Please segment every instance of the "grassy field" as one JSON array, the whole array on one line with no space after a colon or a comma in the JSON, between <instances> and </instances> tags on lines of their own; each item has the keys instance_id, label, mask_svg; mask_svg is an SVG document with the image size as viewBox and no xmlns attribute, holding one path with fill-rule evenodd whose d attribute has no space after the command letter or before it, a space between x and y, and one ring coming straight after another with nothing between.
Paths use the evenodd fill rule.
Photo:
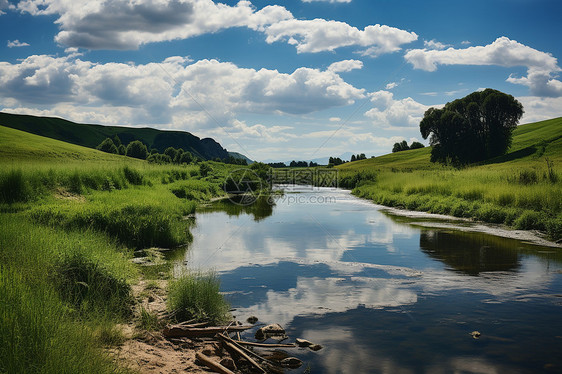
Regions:
<instances>
[{"instance_id":1,"label":"grassy field","mask_svg":"<svg viewBox=\"0 0 562 374\"><path fill-rule=\"evenodd\" d=\"M232 166L211 162L205 163L212 169L204 178L200 172L200 165L169 166L148 164L144 161L113 155L0 126L0 274L0 372L15 373L116 373L128 371L119 367L103 348L120 343L123 338L116 325L139 317L132 314L136 301L132 296L131 286L142 277L163 276L136 265L131 261L135 250L150 248L175 248L186 244L191 240L190 227L192 221L184 218L194 212L199 203L224 194L222 185ZM187 277L174 282L175 289L181 289L182 282L204 285L195 292L219 296L216 278L199 276L194 279ZM228 309L215 300L210 304L197 304L194 314L206 315L205 307ZM193 308L180 300L191 290L187 290L175 297L183 308Z\"/></svg>"},{"instance_id":2,"label":"grassy field","mask_svg":"<svg viewBox=\"0 0 562 374\"><path fill-rule=\"evenodd\" d=\"M476 219L491 223L502 223L518 229L535 229L545 232L553 241L562 238L562 117L551 120L519 126L514 132L513 143L509 153L481 164L458 169L429 162L430 148L399 152L375 158L345 164L338 167L343 185L353 188L353 193L382 205Z\"/></svg>"}]
</instances>

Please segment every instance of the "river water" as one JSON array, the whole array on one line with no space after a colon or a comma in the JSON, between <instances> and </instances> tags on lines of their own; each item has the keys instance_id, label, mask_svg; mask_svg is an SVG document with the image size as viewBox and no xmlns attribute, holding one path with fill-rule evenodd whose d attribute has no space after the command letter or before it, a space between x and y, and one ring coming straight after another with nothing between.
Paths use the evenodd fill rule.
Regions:
<instances>
[{"instance_id":1,"label":"river water","mask_svg":"<svg viewBox=\"0 0 562 374\"><path fill-rule=\"evenodd\" d=\"M234 315L241 321L254 314L262 323L280 323L286 330L292 341L299 336L325 347L316 353L305 349L295 349L289 352L304 361L304 366L294 372L330 373L511 373L562 372L562 250L535 246L518 241L484 234L417 226L407 219L389 216L370 203L352 196L349 191L302 187L278 197L274 206L263 199L250 206L242 206L225 201L215 203L197 213L193 242L185 255L184 262L189 269L216 270L222 280L221 289L235 310ZM474 331L482 333L477 339L470 334ZM244 338L251 340L253 331L249 331Z\"/></svg>"}]
</instances>

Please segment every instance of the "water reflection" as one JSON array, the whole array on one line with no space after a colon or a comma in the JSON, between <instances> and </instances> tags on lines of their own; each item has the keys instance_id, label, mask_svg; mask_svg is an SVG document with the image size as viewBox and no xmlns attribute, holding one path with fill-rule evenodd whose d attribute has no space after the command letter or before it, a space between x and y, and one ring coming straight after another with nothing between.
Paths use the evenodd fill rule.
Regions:
<instances>
[{"instance_id":1,"label":"water reflection","mask_svg":"<svg viewBox=\"0 0 562 374\"><path fill-rule=\"evenodd\" d=\"M253 207L242 207L223 201L215 204L197 215L193 243L179 266L201 269L216 269L221 276L222 288L241 320L255 314L263 323L280 323L286 327L291 337L302 337L324 345L325 349L318 352L299 350L298 354L316 373L368 373L531 372L542 371L546 367L562 371L562 361L557 352L562 351L562 323L559 317L562 305L562 257L560 252L528 246L516 241L478 234L435 229L420 229L398 220L394 221L368 203L355 198L345 191L331 191L301 191L302 198L296 205L280 199L274 207L260 203ZM336 197L336 202L326 204L313 203L307 197L315 192ZM482 339L476 340L469 335L472 330L482 331Z\"/></svg>"},{"instance_id":2,"label":"water reflection","mask_svg":"<svg viewBox=\"0 0 562 374\"><path fill-rule=\"evenodd\" d=\"M239 216L242 214L248 214L253 216L255 221L259 221L272 215L274 205L269 197L265 196L261 196L256 199L254 203L249 205L244 203L244 196L234 196L227 199L220 200L199 209L199 212L203 213L218 212L224 212L231 216Z\"/></svg>"},{"instance_id":3,"label":"water reflection","mask_svg":"<svg viewBox=\"0 0 562 374\"><path fill-rule=\"evenodd\" d=\"M420 232L420 249L431 257L440 260L454 269L470 275L478 275L482 272L499 271L515 271L520 265L519 256L516 250L510 244L508 240L497 240L496 243L491 243L492 237L470 233L429 230Z\"/></svg>"}]
</instances>

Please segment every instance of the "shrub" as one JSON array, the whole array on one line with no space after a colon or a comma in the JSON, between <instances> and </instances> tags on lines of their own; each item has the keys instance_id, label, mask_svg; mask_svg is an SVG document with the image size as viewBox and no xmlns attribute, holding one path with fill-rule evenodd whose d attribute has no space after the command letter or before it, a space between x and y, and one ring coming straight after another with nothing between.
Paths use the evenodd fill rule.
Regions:
<instances>
[{"instance_id":1,"label":"shrub","mask_svg":"<svg viewBox=\"0 0 562 374\"><path fill-rule=\"evenodd\" d=\"M212 168L206 163L201 163L199 169L199 174L203 177L209 176L208 175L211 171L212 173Z\"/></svg>"},{"instance_id":2,"label":"shrub","mask_svg":"<svg viewBox=\"0 0 562 374\"><path fill-rule=\"evenodd\" d=\"M560 216L559 218L547 220L546 223L546 230L549 237L553 240L557 240L561 238L562 238L562 219Z\"/></svg>"},{"instance_id":3,"label":"shrub","mask_svg":"<svg viewBox=\"0 0 562 374\"><path fill-rule=\"evenodd\" d=\"M463 202L459 202L454 205L453 206L450 211L450 214L456 217L469 217L470 215L470 208L468 204Z\"/></svg>"},{"instance_id":4,"label":"shrub","mask_svg":"<svg viewBox=\"0 0 562 374\"><path fill-rule=\"evenodd\" d=\"M138 171L127 166L123 167L123 172L127 181L132 184L135 185L142 185L143 181L143 177L141 173Z\"/></svg>"},{"instance_id":5,"label":"shrub","mask_svg":"<svg viewBox=\"0 0 562 374\"><path fill-rule=\"evenodd\" d=\"M483 205L477 212L477 218L483 221L491 223L503 223L505 220L507 215L505 211L500 208L490 205Z\"/></svg>"},{"instance_id":6,"label":"shrub","mask_svg":"<svg viewBox=\"0 0 562 374\"><path fill-rule=\"evenodd\" d=\"M536 229L541 230L545 229L544 224L542 221L540 213L533 211L527 211L529 210L523 212L514 222L515 228L520 229Z\"/></svg>"}]
</instances>

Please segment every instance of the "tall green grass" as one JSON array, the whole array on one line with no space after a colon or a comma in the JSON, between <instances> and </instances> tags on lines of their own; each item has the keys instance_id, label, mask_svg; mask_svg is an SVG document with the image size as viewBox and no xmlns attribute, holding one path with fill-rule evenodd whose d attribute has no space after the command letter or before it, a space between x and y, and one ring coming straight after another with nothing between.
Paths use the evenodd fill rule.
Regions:
<instances>
[{"instance_id":1,"label":"tall green grass","mask_svg":"<svg viewBox=\"0 0 562 374\"><path fill-rule=\"evenodd\" d=\"M128 260L133 254L127 249L119 246L106 236L87 230L80 233L45 227L34 224L20 214L1 214L0 261L0 373L108 373L123 372L99 348L102 343L95 332L102 327L119 321L124 317L122 312L131 306L130 287L126 279L134 278L137 271ZM81 298L69 298L72 288L81 290ZM84 271L90 276L82 277L75 275ZM112 285L118 285L118 292Z\"/></svg>"},{"instance_id":2,"label":"tall green grass","mask_svg":"<svg viewBox=\"0 0 562 374\"><path fill-rule=\"evenodd\" d=\"M230 318L229 312L230 306L219 292L220 288L220 281L218 277L215 273L200 273L194 272L183 274L169 282L169 286L168 307L174 314L178 321L183 321L194 319L208 321L212 324L218 324L224 322Z\"/></svg>"},{"instance_id":3,"label":"tall green grass","mask_svg":"<svg viewBox=\"0 0 562 374\"><path fill-rule=\"evenodd\" d=\"M75 323L65 304L61 302L56 291L45 282L30 283L23 273L8 270L3 265L0 269L0 372L9 373L117 373L126 371L115 365L112 359L101 352L92 330L80 324Z\"/></svg>"},{"instance_id":4,"label":"tall green grass","mask_svg":"<svg viewBox=\"0 0 562 374\"><path fill-rule=\"evenodd\" d=\"M184 217L193 213L199 200L209 199L220 193L221 181L228 172L228 166L215 165L211 174L204 178L199 175L197 166L161 166L135 162L110 161L102 163L88 161L52 162L6 162L0 158L0 321L0 373L118 373L123 371L105 352L101 347L118 344L124 340L115 324L131 320L134 301L131 294L131 284L144 272L131 262L134 250L152 247L175 248L191 240L190 221ZM154 328L150 315L140 315L144 326ZM173 190L182 190L185 196L177 197Z\"/></svg>"},{"instance_id":5,"label":"tall green grass","mask_svg":"<svg viewBox=\"0 0 562 374\"><path fill-rule=\"evenodd\" d=\"M534 169L496 170L480 167L457 170L416 171L406 173L383 171L378 172L376 181L356 187L353 192L358 196L370 199L377 203L389 206L476 219L487 222L506 224L518 229L531 229L545 231L551 239L558 240L562 235L562 183L553 181L545 165L539 164Z\"/></svg>"}]
</instances>

